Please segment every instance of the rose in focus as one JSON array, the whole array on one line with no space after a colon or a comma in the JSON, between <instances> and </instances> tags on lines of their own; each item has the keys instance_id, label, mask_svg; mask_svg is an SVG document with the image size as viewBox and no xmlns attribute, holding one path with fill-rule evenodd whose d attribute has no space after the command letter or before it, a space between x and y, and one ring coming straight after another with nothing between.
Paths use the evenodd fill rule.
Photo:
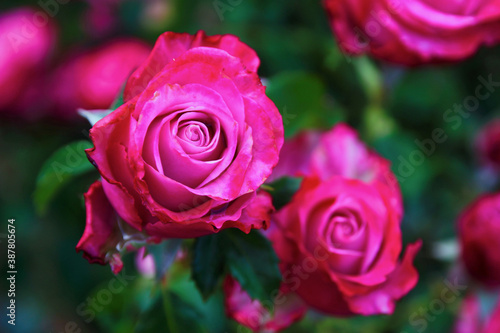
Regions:
<instances>
[{"instance_id":1,"label":"rose in focus","mask_svg":"<svg viewBox=\"0 0 500 333\"><path fill-rule=\"evenodd\" d=\"M498 241L498 236L500 232L500 194L493 194L483 195L466 208L458 220L458 234L461 247L461 257L469 274L478 281L489 287L495 287L500 286L500 245Z\"/></svg>"},{"instance_id":2,"label":"rose in focus","mask_svg":"<svg viewBox=\"0 0 500 333\"><path fill-rule=\"evenodd\" d=\"M369 53L375 57L388 61L406 65L414 65L461 60L471 55L482 45L489 46L497 44L500 40L498 32L500 28L500 7L496 0L437 1L421 0L412 1L390 0L359 1L343 0L322 0L329 17L331 26L342 50L350 55L357 55L363 53Z\"/></svg>"},{"instance_id":3,"label":"rose in focus","mask_svg":"<svg viewBox=\"0 0 500 333\"><path fill-rule=\"evenodd\" d=\"M281 117L276 107L267 97L256 71L259 61L254 51L232 35L206 37L202 31L195 35L166 33L160 37L148 59L128 80L125 92L126 103L94 125L90 133L95 147L86 152L102 176L102 189L111 206L129 226L157 238L191 238L213 233L228 227L235 227L247 232L254 228L266 227L273 209L269 194L258 190L277 163L279 152L283 142L283 129ZM77 246L91 260L102 263L108 260L102 255L108 251L98 246L99 251L90 252L92 239L99 240L100 225L106 229L113 228L116 223L101 215L91 194L87 194L87 224L85 232L88 241Z\"/></svg>"}]
</instances>

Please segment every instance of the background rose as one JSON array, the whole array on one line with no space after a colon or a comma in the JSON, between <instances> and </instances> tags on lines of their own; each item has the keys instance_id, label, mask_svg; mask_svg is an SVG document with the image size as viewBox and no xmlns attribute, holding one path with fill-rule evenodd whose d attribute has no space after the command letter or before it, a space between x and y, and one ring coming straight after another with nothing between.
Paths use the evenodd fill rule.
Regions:
<instances>
[{"instance_id":1,"label":"background rose","mask_svg":"<svg viewBox=\"0 0 500 333\"><path fill-rule=\"evenodd\" d=\"M289 291L284 284L277 297L272 303L272 313L267 309L257 300L252 300L248 294L234 278L228 276L224 282L225 306L227 315L242 325L246 326L256 332L277 332L286 328L303 317L307 311L307 307L297 295Z\"/></svg>"},{"instance_id":2,"label":"background rose","mask_svg":"<svg viewBox=\"0 0 500 333\"><path fill-rule=\"evenodd\" d=\"M0 111L9 111L12 116L18 113L24 117L32 117L34 113L41 112L41 110L33 110L33 102L39 107L43 100L36 92L43 86L40 77L46 70L49 57L55 45L55 28L53 22L48 20L43 22L34 14L38 13L30 8L19 8L14 10L3 13L0 18Z\"/></svg>"},{"instance_id":3,"label":"background rose","mask_svg":"<svg viewBox=\"0 0 500 333\"><path fill-rule=\"evenodd\" d=\"M283 276L285 282L309 305L323 312L334 315L371 314L391 314L394 309L394 302L403 296L416 285L418 275L412 264L413 259L420 248L420 243L409 245L402 261L398 263L401 247L400 217L390 204L390 189L382 183L367 184L359 180L352 180L335 176L326 181L321 181L315 178L306 178L290 204L283 207L273 218L282 233L276 233L272 239L279 257L288 267L288 273Z\"/></svg>"},{"instance_id":4,"label":"background rose","mask_svg":"<svg viewBox=\"0 0 500 333\"><path fill-rule=\"evenodd\" d=\"M458 232L461 249L461 257L470 275L482 283L489 287L500 286L500 246L498 240L498 236L500 232L500 194L493 194L483 195L466 208L458 220Z\"/></svg>"},{"instance_id":5,"label":"background rose","mask_svg":"<svg viewBox=\"0 0 500 333\"><path fill-rule=\"evenodd\" d=\"M267 97L257 75L247 70L241 60L220 49L209 47L195 47L177 56L174 61L166 63L143 92L94 125L90 135L96 147L87 152L90 160L96 165L103 178L102 186L112 206L128 224L151 235L161 237L196 237L216 232L224 228L236 227L248 233L251 229L264 227L273 208L269 195L257 191L277 162L283 138L281 117L273 103ZM165 43L176 46L176 38L183 42L187 35L168 33L161 36L148 62L155 62ZM249 49L232 36L219 36L215 38L223 45L231 44L232 49ZM126 86L128 91L135 90L131 82L137 82L138 73L134 75ZM86 229L86 234L93 220L100 221L102 216L92 215ZM137 71L144 72L144 66Z\"/></svg>"},{"instance_id":6,"label":"background rose","mask_svg":"<svg viewBox=\"0 0 500 333\"><path fill-rule=\"evenodd\" d=\"M334 175L341 176L350 179L359 179L369 183L382 182L390 188L392 194L390 201L401 217L403 213L403 206L402 197L398 182L391 170L391 163L367 147L360 139L356 131L344 123L339 123L330 130L325 132L313 131L305 131L285 141L280 154L280 159L269 180L271 182L283 177L314 176L326 181Z\"/></svg>"},{"instance_id":7,"label":"background rose","mask_svg":"<svg viewBox=\"0 0 500 333\"><path fill-rule=\"evenodd\" d=\"M116 98L127 79L147 58L151 49L148 44L138 39L131 38L115 40L80 54L73 56L60 66L53 74L51 95L55 108L60 116L74 119L77 115L76 108L91 109L108 109Z\"/></svg>"},{"instance_id":8,"label":"background rose","mask_svg":"<svg viewBox=\"0 0 500 333\"><path fill-rule=\"evenodd\" d=\"M482 45L495 45L500 39L498 32L500 25L500 8L496 0L480 1L476 0L458 1L434 1L421 0L408 2L399 0L356 1L346 0L341 1L333 0L324 0L324 5L330 18L330 23L342 49L349 54L358 54L367 52L378 58L389 61L409 65L415 65L432 62L452 61L459 60L471 55Z\"/></svg>"},{"instance_id":9,"label":"background rose","mask_svg":"<svg viewBox=\"0 0 500 333\"><path fill-rule=\"evenodd\" d=\"M496 119L487 124L479 133L476 138L475 146L477 149L480 161L486 166L490 167L495 170L500 170L500 119Z\"/></svg>"},{"instance_id":10,"label":"background rose","mask_svg":"<svg viewBox=\"0 0 500 333\"><path fill-rule=\"evenodd\" d=\"M466 296L462 303L454 328L453 333L491 333L500 331L500 302L492 312L488 314L487 318L485 319L481 309L481 305L476 295L472 294Z\"/></svg>"}]
</instances>

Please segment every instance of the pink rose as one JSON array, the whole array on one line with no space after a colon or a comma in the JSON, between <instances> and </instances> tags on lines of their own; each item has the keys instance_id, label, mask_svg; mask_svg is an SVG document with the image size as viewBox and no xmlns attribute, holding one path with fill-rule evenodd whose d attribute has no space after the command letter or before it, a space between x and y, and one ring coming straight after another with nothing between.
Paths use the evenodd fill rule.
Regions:
<instances>
[{"instance_id":1,"label":"pink rose","mask_svg":"<svg viewBox=\"0 0 500 333\"><path fill-rule=\"evenodd\" d=\"M477 149L481 162L485 165L495 170L500 171L500 118L491 122L484 127L479 133L476 139L475 145Z\"/></svg>"},{"instance_id":2,"label":"pink rose","mask_svg":"<svg viewBox=\"0 0 500 333\"><path fill-rule=\"evenodd\" d=\"M55 42L55 28L45 13L37 12L29 8L19 8L0 14L0 110L11 112L16 109L16 114L23 112L22 116L30 116L25 114L31 106L32 92L41 89L38 85L39 79L46 67L49 56L53 49Z\"/></svg>"},{"instance_id":3,"label":"pink rose","mask_svg":"<svg viewBox=\"0 0 500 333\"><path fill-rule=\"evenodd\" d=\"M500 286L500 244L497 237L500 233L500 194L496 193L482 196L466 208L458 220L458 234L461 247L461 257L469 274L477 280L489 287L495 287Z\"/></svg>"},{"instance_id":4,"label":"pink rose","mask_svg":"<svg viewBox=\"0 0 500 333\"><path fill-rule=\"evenodd\" d=\"M360 180L348 179L335 175L327 181L321 181L316 178L306 178L290 203L282 208L275 216L273 220L281 231L272 238L278 256L288 267L283 275L284 281L310 306L320 311L333 315L360 315L389 314L394 311L394 303L412 289L417 283L418 275L412 264L414 258L420 247L420 242L409 245L402 261L398 261L402 248L400 224L400 216L391 204L391 191L385 184L378 182L368 184Z\"/></svg>"},{"instance_id":5,"label":"pink rose","mask_svg":"<svg viewBox=\"0 0 500 333\"><path fill-rule=\"evenodd\" d=\"M283 140L283 129L281 117L275 105L266 97L264 88L255 72L258 59L252 50L233 36L217 36L207 37L201 32L193 36L185 34L165 33L160 37L146 63L135 72L127 83L126 97L129 101L95 124L91 131L91 137L95 147L87 151L89 158L102 175L102 187L111 206L128 225L151 236L162 238L191 238L213 233L225 228L236 227L248 233L253 228L265 227L273 209L269 195L258 190L276 165ZM85 234L94 221L105 220L96 210L89 218ZM154 76L143 91L142 85L151 72ZM99 260L105 260L99 251ZM159 72L153 73L155 68L161 68ZM97 240L97 228L93 228ZM77 248L86 251L84 247Z\"/></svg>"},{"instance_id":6,"label":"pink rose","mask_svg":"<svg viewBox=\"0 0 500 333\"><path fill-rule=\"evenodd\" d=\"M468 295L463 301L456 322L454 326L453 333L493 333L500 332L500 302L485 321L482 317L480 303L478 298L474 295Z\"/></svg>"},{"instance_id":7,"label":"pink rose","mask_svg":"<svg viewBox=\"0 0 500 333\"><path fill-rule=\"evenodd\" d=\"M342 49L349 54L357 55L363 53L369 53L376 57L388 61L408 65L413 65L461 60L473 54L481 45L492 46L500 41L500 7L496 0L438 1L420 0L412 1L390 0L359 1L345 0L322 0L329 16L331 26Z\"/></svg>"},{"instance_id":8,"label":"pink rose","mask_svg":"<svg viewBox=\"0 0 500 333\"><path fill-rule=\"evenodd\" d=\"M305 315L307 308L297 295L286 290L286 286L283 285L279 295L274 301L271 306L274 311L273 315L257 300L252 300L248 293L242 289L240 284L229 275L224 282L225 305L227 315L239 323L251 329L256 332L267 332L272 333L277 332L286 328L295 322L298 321Z\"/></svg>"},{"instance_id":9,"label":"pink rose","mask_svg":"<svg viewBox=\"0 0 500 333\"><path fill-rule=\"evenodd\" d=\"M118 39L107 44L75 56L62 65L54 74L53 83L52 97L61 116L70 118L77 116L76 108L88 109L108 109L121 90L130 74L146 60L150 52L150 47L141 40L133 39Z\"/></svg>"},{"instance_id":10,"label":"pink rose","mask_svg":"<svg viewBox=\"0 0 500 333\"><path fill-rule=\"evenodd\" d=\"M273 232L269 237L281 261L284 281L311 307L331 315L376 314L393 313L395 302L415 286L418 275L411 262L420 248L419 242L409 246L402 261L398 261L402 248L400 225L403 213L401 193L396 179L390 168L390 163L369 149L360 141L356 132L345 124L340 124L325 133L304 132L286 142L280 155L280 161L273 174L273 179L285 176L300 176L305 177L300 188L291 201L273 216L273 221L282 232Z\"/></svg>"},{"instance_id":11,"label":"pink rose","mask_svg":"<svg viewBox=\"0 0 500 333\"><path fill-rule=\"evenodd\" d=\"M336 175L351 179L359 179L369 183L380 182L386 184L390 189L392 194L390 201L396 211L402 216L403 210L402 195L396 178L391 170L391 163L367 147L360 139L356 131L345 124L341 123L336 125L330 130L325 132L309 131L302 132L285 142L280 154L280 159L268 182L276 180L282 177L313 176L326 180Z\"/></svg>"}]
</instances>

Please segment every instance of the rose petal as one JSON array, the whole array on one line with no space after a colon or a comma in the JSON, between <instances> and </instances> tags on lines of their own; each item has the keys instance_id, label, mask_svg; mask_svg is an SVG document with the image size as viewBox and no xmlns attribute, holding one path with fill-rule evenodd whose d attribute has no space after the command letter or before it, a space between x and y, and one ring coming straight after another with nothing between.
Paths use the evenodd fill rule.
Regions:
<instances>
[{"instance_id":1,"label":"rose petal","mask_svg":"<svg viewBox=\"0 0 500 333\"><path fill-rule=\"evenodd\" d=\"M132 74L127 83L124 95L126 101L132 98L143 91L156 74L165 66L175 60L189 49L202 46L215 48L223 50L240 60L247 69L252 72L256 72L260 62L254 50L239 40L238 37L230 35L224 35L206 36L203 31L200 31L194 35L183 33L166 32L159 37L149 57L145 63Z\"/></svg>"},{"instance_id":2,"label":"rose petal","mask_svg":"<svg viewBox=\"0 0 500 333\"><path fill-rule=\"evenodd\" d=\"M107 254L111 251L116 249L116 246L121 239L121 234L117 222L117 215L107 198L103 190L101 181L96 181L90 187L85 195L86 213L86 224L84 233L76 247L77 252L83 251L83 256L91 263L97 263L103 265L109 261ZM115 269L119 271L119 267Z\"/></svg>"},{"instance_id":3,"label":"rose petal","mask_svg":"<svg viewBox=\"0 0 500 333\"><path fill-rule=\"evenodd\" d=\"M408 245L404 256L401 262L396 268L388 277L386 282L374 288L369 292L363 295L358 295L346 299L352 312L365 315L384 314L392 314L395 306L395 302L408 293L416 284L418 280L418 273L413 265L414 258L420 249L422 242L418 241Z\"/></svg>"},{"instance_id":4,"label":"rose petal","mask_svg":"<svg viewBox=\"0 0 500 333\"><path fill-rule=\"evenodd\" d=\"M295 293L287 292L283 286L280 290L280 294L273 300L274 312L272 316L267 308L264 308L258 300L252 300L248 294L234 278L228 276L224 282L225 306L228 317L232 318L239 323L256 331L276 332L286 328L303 317L308 309L305 305Z\"/></svg>"}]
</instances>

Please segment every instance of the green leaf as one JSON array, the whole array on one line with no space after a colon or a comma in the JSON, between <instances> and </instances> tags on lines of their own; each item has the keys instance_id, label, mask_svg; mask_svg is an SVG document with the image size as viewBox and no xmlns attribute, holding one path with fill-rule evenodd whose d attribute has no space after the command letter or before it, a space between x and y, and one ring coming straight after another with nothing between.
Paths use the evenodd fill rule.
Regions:
<instances>
[{"instance_id":1,"label":"green leaf","mask_svg":"<svg viewBox=\"0 0 500 333\"><path fill-rule=\"evenodd\" d=\"M165 291L162 295L158 295L152 306L143 313L139 319L134 331L136 333L152 333L163 332L167 333L188 332L207 332L202 325L203 315L193 306L183 300L173 292Z\"/></svg>"},{"instance_id":2,"label":"green leaf","mask_svg":"<svg viewBox=\"0 0 500 333\"><path fill-rule=\"evenodd\" d=\"M37 178L36 187L34 193L34 202L37 213L41 215L45 214L50 203L59 190L76 177L96 169L88 160L84 150L93 146L89 141L84 140L71 143L61 148L52 155L44 164L41 169Z\"/></svg>"},{"instance_id":3,"label":"green leaf","mask_svg":"<svg viewBox=\"0 0 500 333\"><path fill-rule=\"evenodd\" d=\"M243 289L247 291L252 298L263 301L270 300L273 293L278 290L281 284L281 274L278 265L279 260L276 255L269 241L259 232L254 230L247 235L237 229L228 229L222 234L225 239L224 253L226 257L226 263L232 276L240 283Z\"/></svg>"},{"instance_id":4,"label":"green leaf","mask_svg":"<svg viewBox=\"0 0 500 333\"><path fill-rule=\"evenodd\" d=\"M278 290L281 284L281 275L278 265L279 261L269 241L259 232L255 230L246 234L237 229L227 229L216 234L202 237L196 241L194 248L194 258L192 264L192 276L202 295L206 298L213 292L224 272L229 271L239 282L252 298L264 301L269 300L272 296L273 292Z\"/></svg>"},{"instance_id":5,"label":"green leaf","mask_svg":"<svg viewBox=\"0 0 500 333\"><path fill-rule=\"evenodd\" d=\"M326 102L326 89L324 84L318 76L307 72L297 71L293 72L284 72L268 79L266 85L267 86L266 93L279 109L282 115L285 132L285 137L290 137L302 130L313 128L327 128L343 118L337 107L327 107Z\"/></svg>"},{"instance_id":6,"label":"green leaf","mask_svg":"<svg viewBox=\"0 0 500 333\"><path fill-rule=\"evenodd\" d=\"M222 252L220 252L223 246L222 241L224 237L217 237L217 235L211 235L197 238L193 246L192 273L192 277L205 300L214 292L224 272L224 266L225 258Z\"/></svg>"},{"instance_id":7,"label":"green leaf","mask_svg":"<svg viewBox=\"0 0 500 333\"><path fill-rule=\"evenodd\" d=\"M295 193L296 193L300 186L302 179L297 177L283 177L269 185L275 190L270 191L273 199L273 205L277 210L284 206L291 201Z\"/></svg>"}]
</instances>

